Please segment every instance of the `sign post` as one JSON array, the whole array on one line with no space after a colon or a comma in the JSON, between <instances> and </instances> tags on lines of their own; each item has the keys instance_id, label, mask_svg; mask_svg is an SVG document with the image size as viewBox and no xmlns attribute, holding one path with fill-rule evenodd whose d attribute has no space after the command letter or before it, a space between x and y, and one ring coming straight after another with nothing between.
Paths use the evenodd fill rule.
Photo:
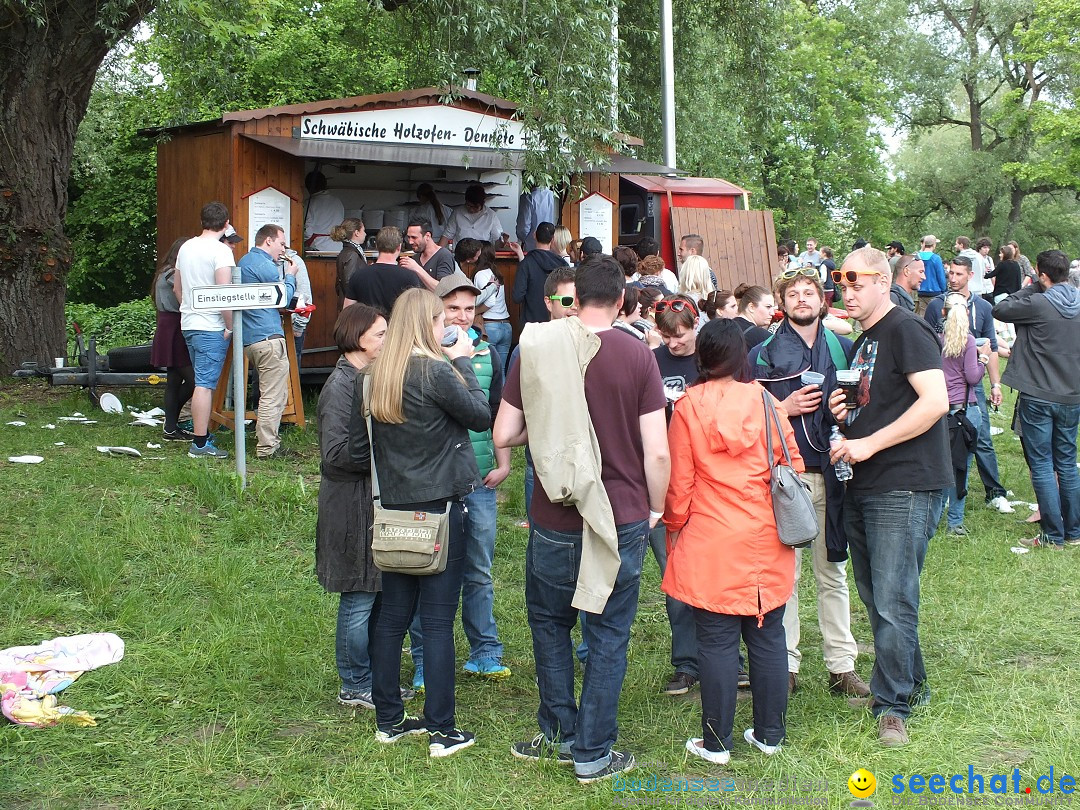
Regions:
<instances>
[{"instance_id":1,"label":"sign post","mask_svg":"<svg viewBox=\"0 0 1080 810\"><path fill-rule=\"evenodd\" d=\"M244 414L246 410L246 385L243 349L243 321L236 311L248 309L279 308L285 306L286 287L284 283L260 283L246 284L240 283L241 269L235 266L232 270L232 284L196 287L192 288L192 306L195 311L218 311L228 309L234 311L232 340L234 412L238 415L233 424L236 467L242 489L246 489L246 455Z\"/></svg>"}]
</instances>

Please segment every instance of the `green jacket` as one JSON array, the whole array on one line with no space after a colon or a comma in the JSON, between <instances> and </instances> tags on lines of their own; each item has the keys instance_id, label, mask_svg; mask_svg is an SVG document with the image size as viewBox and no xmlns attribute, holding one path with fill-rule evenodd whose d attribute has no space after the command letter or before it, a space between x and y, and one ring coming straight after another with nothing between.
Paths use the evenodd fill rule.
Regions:
<instances>
[{"instance_id":1,"label":"green jacket","mask_svg":"<svg viewBox=\"0 0 1080 810\"><path fill-rule=\"evenodd\" d=\"M475 346L472 361L472 367L479 383L491 406L493 420L501 397L502 379L501 361L497 370L492 362L493 351L487 342L482 341ZM480 432L469 431L469 435L481 479L485 478L495 467L494 447L491 429ZM474 331L470 329L470 334L475 335ZM494 389L495 397L491 397Z\"/></svg>"}]
</instances>

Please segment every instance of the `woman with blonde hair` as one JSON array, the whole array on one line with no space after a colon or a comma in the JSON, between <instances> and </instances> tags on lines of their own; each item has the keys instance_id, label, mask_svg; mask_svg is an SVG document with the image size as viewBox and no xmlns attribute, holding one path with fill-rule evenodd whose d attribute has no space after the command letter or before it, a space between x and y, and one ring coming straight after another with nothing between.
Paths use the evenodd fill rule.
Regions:
<instances>
[{"instance_id":1,"label":"woman with blonde hair","mask_svg":"<svg viewBox=\"0 0 1080 810\"><path fill-rule=\"evenodd\" d=\"M569 265L573 265L568 251L572 241L572 235L568 228L561 225L556 227L550 250L563 259Z\"/></svg>"},{"instance_id":2,"label":"woman with blonde hair","mask_svg":"<svg viewBox=\"0 0 1080 810\"><path fill-rule=\"evenodd\" d=\"M342 223L332 229L330 235L331 239L342 243L342 248L336 259L337 278L336 283L337 292L340 297L344 297L347 283L353 272L359 267L368 265L363 250L363 243L366 237L365 227L361 219L355 218L346 218Z\"/></svg>"},{"instance_id":3,"label":"woman with blonde hair","mask_svg":"<svg viewBox=\"0 0 1080 810\"><path fill-rule=\"evenodd\" d=\"M680 269L678 293L688 296L693 301L698 301L706 299L709 293L713 292L716 288L712 280L713 274L705 258L697 255L690 255L683 263Z\"/></svg>"},{"instance_id":4,"label":"woman with blonde hair","mask_svg":"<svg viewBox=\"0 0 1080 810\"><path fill-rule=\"evenodd\" d=\"M415 288L403 292L396 301L379 357L371 364L370 395L365 401L371 412L374 473L379 484L381 503L388 509L449 514L449 534L446 569L425 577L386 571L382 575L382 598L371 646L372 676L378 742L392 743L405 736L428 733L430 757L445 757L473 744L475 735L455 727L455 655L453 629L461 593L466 536L462 498L480 484L480 479L468 431L484 431L491 426L492 416L487 398L472 369L472 344L467 332L456 327L456 339L450 346L440 345L455 335L444 327L443 302L429 291ZM399 687L401 645L417 602L423 636L426 697L423 719L406 715ZM352 429L353 458L368 453L365 428Z\"/></svg>"},{"instance_id":5,"label":"woman with blonde hair","mask_svg":"<svg viewBox=\"0 0 1080 810\"><path fill-rule=\"evenodd\" d=\"M989 343L980 351L975 339L970 333L970 317L966 299L958 293L951 293L946 296L942 316L943 329L939 339L942 344L942 366L949 396L950 415L961 411L977 431L983 416L975 398L974 387L980 385L989 356ZM967 532L963 525L967 486L967 473L975 453L968 453L963 478L958 476L955 486L944 491L942 500L943 508L947 505L947 532L953 536L964 536Z\"/></svg>"}]
</instances>

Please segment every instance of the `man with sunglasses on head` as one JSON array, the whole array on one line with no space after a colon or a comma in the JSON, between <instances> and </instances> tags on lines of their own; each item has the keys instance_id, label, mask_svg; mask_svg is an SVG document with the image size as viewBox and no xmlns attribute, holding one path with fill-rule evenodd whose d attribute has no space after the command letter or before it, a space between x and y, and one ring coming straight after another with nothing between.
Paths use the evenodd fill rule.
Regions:
<instances>
[{"instance_id":1,"label":"man with sunglasses on head","mask_svg":"<svg viewBox=\"0 0 1080 810\"><path fill-rule=\"evenodd\" d=\"M911 254L899 257L896 263L889 262L893 269L893 281L890 291L890 298L894 304L911 312L915 312L915 302L920 286L925 278L925 266L919 255Z\"/></svg>"},{"instance_id":2,"label":"man with sunglasses on head","mask_svg":"<svg viewBox=\"0 0 1080 810\"><path fill-rule=\"evenodd\" d=\"M943 490L953 483L945 418L949 404L938 339L925 320L893 304L889 297L891 275L884 252L867 247L850 253L834 277L849 315L859 321L863 331L855 343L851 369L860 372L856 408L845 407L845 389L837 388L829 396L829 407L845 437L832 445L829 464L842 460L852 465L853 475L845 487L844 524L858 592L868 612L874 637L875 659L870 685L873 696L870 708L878 719L879 742L887 746L904 745L908 740L905 722L913 707L929 702L930 692L918 634L920 577L935 516L939 514Z\"/></svg>"},{"instance_id":3,"label":"man with sunglasses on head","mask_svg":"<svg viewBox=\"0 0 1080 810\"><path fill-rule=\"evenodd\" d=\"M786 315L776 332L749 352L750 374L780 400L789 418L807 469L803 478L809 485L819 521L819 539L811 545L812 565L817 588L817 610L828 677L828 687L832 693L864 698L871 692L855 671L857 646L851 631L850 602L847 580L847 542L843 524L844 484L838 480L829 456L829 437L835 423L824 399L824 392L836 389L837 370L848 368L853 344L849 339L837 336L822 325L827 308L823 286L816 270L808 267L783 272L774 283L774 296ZM795 691L801 662L799 603L797 587L786 607L783 620L788 652L789 691ZM802 376L809 371L823 376L821 384L803 384ZM796 550L796 583L801 572L803 549Z\"/></svg>"},{"instance_id":4,"label":"man with sunglasses on head","mask_svg":"<svg viewBox=\"0 0 1080 810\"><path fill-rule=\"evenodd\" d=\"M970 285L974 275L970 256L958 255L952 259L947 271L948 290L960 294L967 300L970 319L970 334L977 340L986 341L978 348L990 382L990 402L996 407L1002 403L1001 379L998 356L998 345L991 304L971 290ZM1013 513L1015 509L1008 503L1007 490L1001 483L998 461L991 437L989 412L985 390L981 382L972 388L982 416L978 429L978 441L975 452L976 464L984 489L987 506L1003 514ZM941 295L930 302L923 317L938 332L942 332L945 295Z\"/></svg>"},{"instance_id":5,"label":"man with sunglasses on head","mask_svg":"<svg viewBox=\"0 0 1080 810\"><path fill-rule=\"evenodd\" d=\"M686 295L668 296L655 305L657 329L664 343L653 351L663 382L667 402L666 415L669 422L674 404L699 377L696 355L697 306ZM675 672L662 690L664 694L675 696L687 693L699 679L696 633L693 608L667 595L665 600L671 635L671 663ZM664 525L660 523L650 531L650 544L662 578L665 572L667 560L666 533Z\"/></svg>"}]
</instances>

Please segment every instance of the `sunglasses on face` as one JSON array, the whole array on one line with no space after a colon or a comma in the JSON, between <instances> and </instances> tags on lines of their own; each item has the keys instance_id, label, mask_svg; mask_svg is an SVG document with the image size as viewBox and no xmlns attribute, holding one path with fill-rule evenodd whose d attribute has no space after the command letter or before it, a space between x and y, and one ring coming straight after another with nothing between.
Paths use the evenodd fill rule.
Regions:
<instances>
[{"instance_id":1,"label":"sunglasses on face","mask_svg":"<svg viewBox=\"0 0 1080 810\"><path fill-rule=\"evenodd\" d=\"M845 281L850 284L855 284L858 280L859 276L875 276L880 275L878 271L874 270L862 270L858 271L852 270L832 270L831 276L834 283L841 283Z\"/></svg>"},{"instance_id":2,"label":"sunglasses on face","mask_svg":"<svg viewBox=\"0 0 1080 810\"><path fill-rule=\"evenodd\" d=\"M654 308L656 313L659 314L669 309L673 312L681 312L688 309L697 317L698 313L696 309L690 302L680 299L676 299L671 301L663 300L656 303Z\"/></svg>"},{"instance_id":3,"label":"sunglasses on face","mask_svg":"<svg viewBox=\"0 0 1080 810\"><path fill-rule=\"evenodd\" d=\"M557 302L566 308L570 308L574 305L575 297L573 296L568 296L552 295L548 297L552 301Z\"/></svg>"},{"instance_id":4,"label":"sunglasses on face","mask_svg":"<svg viewBox=\"0 0 1080 810\"><path fill-rule=\"evenodd\" d=\"M817 269L809 266L801 266L803 267L790 268L786 269L780 273L779 278L783 280L789 280L800 276L813 277L818 277L818 273Z\"/></svg>"}]
</instances>

